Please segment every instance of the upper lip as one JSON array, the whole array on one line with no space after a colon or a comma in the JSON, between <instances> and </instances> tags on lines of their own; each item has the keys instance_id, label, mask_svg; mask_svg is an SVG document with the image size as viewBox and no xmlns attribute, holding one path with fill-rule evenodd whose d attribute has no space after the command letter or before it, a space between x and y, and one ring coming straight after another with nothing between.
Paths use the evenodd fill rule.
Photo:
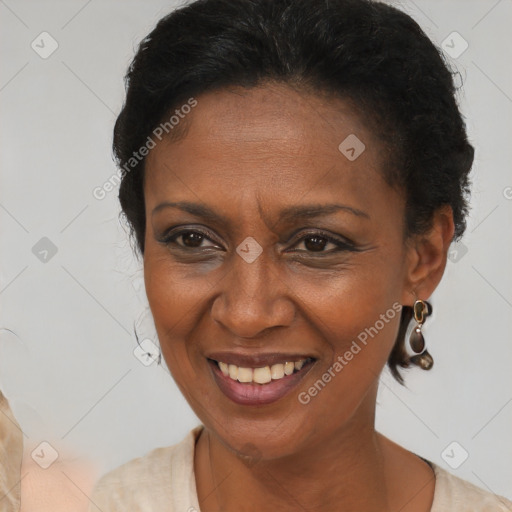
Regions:
<instances>
[{"instance_id":1,"label":"upper lip","mask_svg":"<svg viewBox=\"0 0 512 512\"><path fill-rule=\"evenodd\" d=\"M302 353L285 353L281 352L263 353L244 353L225 351L221 351L208 354L207 358L212 359L218 362L222 362L235 365L241 367L251 367L255 368L269 366L276 364L296 361L309 358L315 359L314 356Z\"/></svg>"}]
</instances>

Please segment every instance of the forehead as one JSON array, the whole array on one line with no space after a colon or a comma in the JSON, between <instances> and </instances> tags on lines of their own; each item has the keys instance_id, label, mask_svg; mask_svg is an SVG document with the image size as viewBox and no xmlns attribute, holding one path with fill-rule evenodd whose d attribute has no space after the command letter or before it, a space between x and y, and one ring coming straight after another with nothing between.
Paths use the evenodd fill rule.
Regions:
<instances>
[{"instance_id":1,"label":"forehead","mask_svg":"<svg viewBox=\"0 0 512 512\"><path fill-rule=\"evenodd\" d=\"M163 139L147 156L145 192L147 207L154 207L161 201L193 200L215 205L224 210L246 201L249 196L259 197L259 210L278 201L283 206L306 202L341 201L360 209L368 208L375 199L376 194L388 192L381 174L382 144L364 124L353 108L341 100L298 92L284 85L275 84L249 89L235 88L218 90L197 97L197 106L180 121L186 125L185 136L177 141Z\"/></svg>"}]
</instances>

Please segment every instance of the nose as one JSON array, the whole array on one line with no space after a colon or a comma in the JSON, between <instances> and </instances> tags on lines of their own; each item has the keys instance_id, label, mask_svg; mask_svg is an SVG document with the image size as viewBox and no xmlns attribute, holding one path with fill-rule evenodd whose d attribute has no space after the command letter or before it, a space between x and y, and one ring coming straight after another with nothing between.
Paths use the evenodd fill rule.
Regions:
<instances>
[{"instance_id":1,"label":"nose","mask_svg":"<svg viewBox=\"0 0 512 512\"><path fill-rule=\"evenodd\" d=\"M218 284L219 288L211 309L211 313L213 320L239 338L254 338L261 336L263 332L273 328L290 326L295 316L295 308L291 298L289 286L279 274L279 268L272 268L264 252L254 261L250 264L237 254L234 255L232 265Z\"/></svg>"}]
</instances>

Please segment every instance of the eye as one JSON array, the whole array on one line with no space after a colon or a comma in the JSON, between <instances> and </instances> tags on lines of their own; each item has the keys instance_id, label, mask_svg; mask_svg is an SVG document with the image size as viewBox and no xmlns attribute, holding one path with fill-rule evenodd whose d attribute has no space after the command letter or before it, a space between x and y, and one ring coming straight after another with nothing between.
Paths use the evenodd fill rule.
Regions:
<instances>
[{"instance_id":1,"label":"eye","mask_svg":"<svg viewBox=\"0 0 512 512\"><path fill-rule=\"evenodd\" d=\"M321 232L311 232L302 236L294 246L295 247L302 244L305 250L292 250L291 252L327 253L330 253L342 251L354 251L355 247L350 243L341 239L338 239L328 234ZM328 248L328 250L324 249Z\"/></svg>"},{"instance_id":2,"label":"eye","mask_svg":"<svg viewBox=\"0 0 512 512\"><path fill-rule=\"evenodd\" d=\"M184 249L197 249L209 247L219 247L219 245L212 241L209 233L194 229L188 229L164 235L160 241L166 245L170 245L172 244ZM204 245L204 242L210 241L212 245Z\"/></svg>"}]
</instances>

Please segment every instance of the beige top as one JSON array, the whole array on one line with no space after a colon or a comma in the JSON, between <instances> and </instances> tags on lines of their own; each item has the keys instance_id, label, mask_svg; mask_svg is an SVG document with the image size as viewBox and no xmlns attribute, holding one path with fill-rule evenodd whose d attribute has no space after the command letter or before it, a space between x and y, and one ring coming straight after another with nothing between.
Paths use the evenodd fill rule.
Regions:
<instances>
[{"instance_id":1,"label":"beige top","mask_svg":"<svg viewBox=\"0 0 512 512\"><path fill-rule=\"evenodd\" d=\"M172 446L155 449L143 457L132 460L109 473L100 479L93 492L89 512L163 512L200 512L194 474L194 453L196 439L204 426L199 424L181 442ZM481 489L447 472L429 461L435 472L436 484L431 512L512 512L512 502Z\"/></svg>"}]
</instances>

